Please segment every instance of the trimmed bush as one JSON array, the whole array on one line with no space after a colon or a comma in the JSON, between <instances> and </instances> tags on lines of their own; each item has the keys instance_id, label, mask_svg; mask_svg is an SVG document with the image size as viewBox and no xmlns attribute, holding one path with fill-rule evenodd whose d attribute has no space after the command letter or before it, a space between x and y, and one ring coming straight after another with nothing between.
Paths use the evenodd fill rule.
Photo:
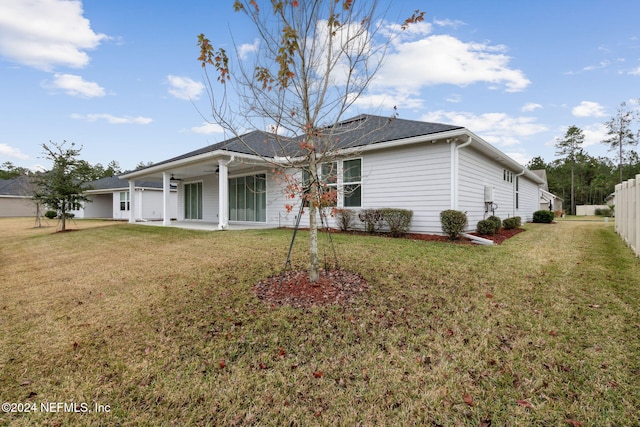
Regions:
<instances>
[{"instance_id":1,"label":"trimmed bush","mask_svg":"<svg viewBox=\"0 0 640 427\"><path fill-rule=\"evenodd\" d=\"M540 210L533 213L533 222L536 223L551 223L553 220L555 216L554 212L547 210Z\"/></svg>"},{"instance_id":2,"label":"trimmed bush","mask_svg":"<svg viewBox=\"0 0 640 427\"><path fill-rule=\"evenodd\" d=\"M610 209L608 208L596 208L595 211L595 215L598 216L611 216L612 213Z\"/></svg>"},{"instance_id":3,"label":"trimmed bush","mask_svg":"<svg viewBox=\"0 0 640 427\"><path fill-rule=\"evenodd\" d=\"M503 221L503 225L504 229L509 230L518 228L520 225L520 217L511 217L504 220Z\"/></svg>"},{"instance_id":4,"label":"trimmed bush","mask_svg":"<svg viewBox=\"0 0 640 427\"><path fill-rule=\"evenodd\" d=\"M44 216L49 219L53 219L56 218L57 214L57 212L52 210L49 210L45 212Z\"/></svg>"},{"instance_id":5,"label":"trimmed bush","mask_svg":"<svg viewBox=\"0 0 640 427\"><path fill-rule=\"evenodd\" d=\"M409 230L413 214L413 211L404 209L386 208L379 210L382 215L382 218L389 228L391 236L398 237L405 235Z\"/></svg>"},{"instance_id":6,"label":"trimmed bush","mask_svg":"<svg viewBox=\"0 0 640 427\"><path fill-rule=\"evenodd\" d=\"M454 240L458 238L463 231L467 224L467 217L466 213L460 211L454 210L445 210L440 213L440 218L442 227L442 231L448 236L450 240Z\"/></svg>"},{"instance_id":7,"label":"trimmed bush","mask_svg":"<svg viewBox=\"0 0 640 427\"><path fill-rule=\"evenodd\" d=\"M383 219L381 211L378 209L365 209L359 212L358 216L360 220L364 225L366 232L373 233L379 229L382 225L382 221Z\"/></svg>"},{"instance_id":8,"label":"trimmed bush","mask_svg":"<svg viewBox=\"0 0 640 427\"><path fill-rule=\"evenodd\" d=\"M335 214L337 223L341 231L347 231L351 229L356 218L356 214L353 210L347 209L337 209Z\"/></svg>"},{"instance_id":9,"label":"trimmed bush","mask_svg":"<svg viewBox=\"0 0 640 427\"><path fill-rule=\"evenodd\" d=\"M496 233L496 229L495 222L491 220L487 219L483 220L480 220L477 224L477 225L476 229L478 234L483 235L492 235Z\"/></svg>"},{"instance_id":10,"label":"trimmed bush","mask_svg":"<svg viewBox=\"0 0 640 427\"><path fill-rule=\"evenodd\" d=\"M502 219L496 216L491 216L486 219L494 224L494 233L498 233L502 227Z\"/></svg>"}]
</instances>

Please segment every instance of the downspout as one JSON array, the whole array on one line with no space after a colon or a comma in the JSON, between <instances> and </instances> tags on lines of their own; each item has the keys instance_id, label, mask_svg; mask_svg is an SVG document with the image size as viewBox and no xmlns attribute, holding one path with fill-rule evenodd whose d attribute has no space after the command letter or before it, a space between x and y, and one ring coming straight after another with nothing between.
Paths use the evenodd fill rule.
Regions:
<instances>
[{"instance_id":1,"label":"downspout","mask_svg":"<svg viewBox=\"0 0 640 427\"><path fill-rule=\"evenodd\" d=\"M459 183L459 150L471 144L472 140L472 136L467 136L467 141L459 145L453 145L452 148L451 182L452 189L451 202L451 209L457 210L459 205L458 201Z\"/></svg>"},{"instance_id":2,"label":"downspout","mask_svg":"<svg viewBox=\"0 0 640 427\"><path fill-rule=\"evenodd\" d=\"M525 174L526 168L523 168L522 172L515 175L515 179L513 187L513 199L512 197L513 203L513 217L517 216L516 205L516 187L519 186L518 177L519 177ZM539 197L538 195L538 199L539 201Z\"/></svg>"}]
</instances>

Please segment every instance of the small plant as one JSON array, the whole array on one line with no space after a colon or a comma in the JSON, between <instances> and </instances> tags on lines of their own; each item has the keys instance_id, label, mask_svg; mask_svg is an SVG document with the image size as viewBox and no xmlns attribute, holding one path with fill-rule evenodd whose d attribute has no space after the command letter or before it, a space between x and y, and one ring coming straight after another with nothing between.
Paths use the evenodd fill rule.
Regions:
<instances>
[{"instance_id":1,"label":"small plant","mask_svg":"<svg viewBox=\"0 0 640 427\"><path fill-rule=\"evenodd\" d=\"M379 229L382 225L382 221L383 219L381 211L378 209L365 209L359 212L358 216L360 220L365 226L365 230L369 233L373 233Z\"/></svg>"},{"instance_id":2,"label":"small plant","mask_svg":"<svg viewBox=\"0 0 640 427\"><path fill-rule=\"evenodd\" d=\"M555 215L553 211L545 210L539 210L533 213L533 222L536 223L550 223L554 220Z\"/></svg>"},{"instance_id":3,"label":"small plant","mask_svg":"<svg viewBox=\"0 0 640 427\"><path fill-rule=\"evenodd\" d=\"M478 234L483 235L492 235L496 233L496 229L495 222L489 219L484 219L486 220L480 220L477 224L477 225L476 229Z\"/></svg>"},{"instance_id":4,"label":"small plant","mask_svg":"<svg viewBox=\"0 0 640 427\"><path fill-rule=\"evenodd\" d=\"M596 208L595 211L595 215L598 216L607 216L607 217L611 216L612 213L610 209L608 208Z\"/></svg>"},{"instance_id":5,"label":"small plant","mask_svg":"<svg viewBox=\"0 0 640 427\"><path fill-rule=\"evenodd\" d=\"M52 210L49 210L45 212L44 216L49 219L53 219L56 218L57 214L57 212Z\"/></svg>"},{"instance_id":6,"label":"small plant","mask_svg":"<svg viewBox=\"0 0 640 427\"><path fill-rule=\"evenodd\" d=\"M343 209L336 209L335 213L336 221L341 231L346 231L350 230L353 226L353 221L354 223L356 215L353 210L347 209L341 208Z\"/></svg>"},{"instance_id":7,"label":"small plant","mask_svg":"<svg viewBox=\"0 0 640 427\"><path fill-rule=\"evenodd\" d=\"M504 220L503 221L503 225L504 229L509 230L518 228L520 225L520 217L511 217Z\"/></svg>"},{"instance_id":8,"label":"small plant","mask_svg":"<svg viewBox=\"0 0 640 427\"><path fill-rule=\"evenodd\" d=\"M441 224L443 232L448 236L450 240L456 240L464 230L467 224L467 216L465 212L454 210L445 210L440 213Z\"/></svg>"},{"instance_id":9,"label":"small plant","mask_svg":"<svg viewBox=\"0 0 640 427\"><path fill-rule=\"evenodd\" d=\"M496 216L491 216L486 219L494 224L494 234L499 232L502 227L502 219Z\"/></svg>"},{"instance_id":10,"label":"small plant","mask_svg":"<svg viewBox=\"0 0 640 427\"><path fill-rule=\"evenodd\" d=\"M413 214L413 211L403 209L385 208L380 210L383 219L389 228L391 236L398 237L405 235L409 230Z\"/></svg>"}]
</instances>

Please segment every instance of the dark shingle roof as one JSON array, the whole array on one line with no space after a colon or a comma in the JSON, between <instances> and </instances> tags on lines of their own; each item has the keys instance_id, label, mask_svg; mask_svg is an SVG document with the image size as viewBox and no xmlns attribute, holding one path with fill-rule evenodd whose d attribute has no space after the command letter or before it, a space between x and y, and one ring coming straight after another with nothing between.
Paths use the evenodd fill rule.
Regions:
<instances>
[{"instance_id":1,"label":"dark shingle roof","mask_svg":"<svg viewBox=\"0 0 640 427\"><path fill-rule=\"evenodd\" d=\"M361 115L338 123L332 127L328 127L325 131L332 135L328 143L339 149L357 147L421 136L432 135L444 132L464 128L459 126L386 117L369 115Z\"/></svg>"},{"instance_id":2,"label":"dark shingle roof","mask_svg":"<svg viewBox=\"0 0 640 427\"><path fill-rule=\"evenodd\" d=\"M327 145L332 150L350 148L420 136L432 135L452 130L463 129L463 127L444 124L368 115L359 115L321 130ZM294 156L302 154L299 144L303 137L289 138L262 131L253 131L246 134L223 141L149 166L153 167L219 150L271 158L281 156Z\"/></svg>"},{"instance_id":3,"label":"dark shingle roof","mask_svg":"<svg viewBox=\"0 0 640 427\"><path fill-rule=\"evenodd\" d=\"M8 180L0 180L0 195L17 196L33 196L33 186L31 182L29 177L25 176L21 176L14 179Z\"/></svg>"}]
</instances>

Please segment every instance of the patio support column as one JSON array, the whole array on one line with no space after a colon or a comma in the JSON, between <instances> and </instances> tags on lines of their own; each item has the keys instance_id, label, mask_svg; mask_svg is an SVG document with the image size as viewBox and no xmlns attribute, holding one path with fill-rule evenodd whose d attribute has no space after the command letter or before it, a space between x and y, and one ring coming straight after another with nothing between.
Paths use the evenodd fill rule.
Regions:
<instances>
[{"instance_id":1,"label":"patio support column","mask_svg":"<svg viewBox=\"0 0 640 427\"><path fill-rule=\"evenodd\" d=\"M167 226L171 225L170 208L170 174L167 172L163 172L163 225Z\"/></svg>"},{"instance_id":2,"label":"patio support column","mask_svg":"<svg viewBox=\"0 0 640 427\"><path fill-rule=\"evenodd\" d=\"M228 212L229 208L228 203L229 198L228 177L228 165L232 160L227 161L221 160L219 162L219 172L218 176L219 182L219 203L218 226L218 230L223 230L228 228Z\"/></svg>"},{"instance_id":3,"label":"patio support column","mask_svg":"<svg viewBox=\"0 0 640 427\"><path fill-rule=\"evenodd\" d=\"M135 180L129 180L129 205L130 203L129 210L129 223L134 223L136 222L135 211Z\"/></svg>"}]
</instances>

